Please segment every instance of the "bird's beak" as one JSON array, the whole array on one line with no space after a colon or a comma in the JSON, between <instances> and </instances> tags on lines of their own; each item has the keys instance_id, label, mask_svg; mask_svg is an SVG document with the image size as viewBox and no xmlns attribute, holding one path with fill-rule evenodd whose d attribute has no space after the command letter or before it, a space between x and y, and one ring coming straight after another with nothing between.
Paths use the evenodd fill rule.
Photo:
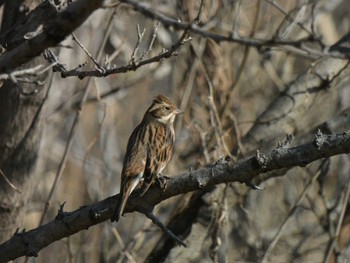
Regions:
<instances>
[{"instance_id":1,"label":"bird's beak","mask_svg":"<svg viewBox=\"0 0 350 263\"><path fill-rule=\"evenodd\" d=\"M179 109L178 108L175 112L176 115L181 114L183 114L185 112Z\"/></svg>"}]
</instances>

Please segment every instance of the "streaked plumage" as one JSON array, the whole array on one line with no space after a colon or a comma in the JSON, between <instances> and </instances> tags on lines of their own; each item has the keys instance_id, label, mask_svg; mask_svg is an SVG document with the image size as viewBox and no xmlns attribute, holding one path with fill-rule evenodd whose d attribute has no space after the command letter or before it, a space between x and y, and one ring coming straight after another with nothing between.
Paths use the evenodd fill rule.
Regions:
<instances>
[{"instance_id":1,"label":"streaked plumage","mask_svg":"<svg viewBox=\"0 0 350 263\"><path fill-rule=\"evenodd\" d=\"M126 153L124 159L121 180L120 195L115 212L110 221L118 221L123 212L128 199L130 195L137 185L141 183L140 197L146 192L152 183L162 172L172 156L175 137L173 124L176 114L182 113L173 102L167 97L163 95L158 95L146 112L141 122L132 133L128 141Z\"/></svg>"}]
</instances>

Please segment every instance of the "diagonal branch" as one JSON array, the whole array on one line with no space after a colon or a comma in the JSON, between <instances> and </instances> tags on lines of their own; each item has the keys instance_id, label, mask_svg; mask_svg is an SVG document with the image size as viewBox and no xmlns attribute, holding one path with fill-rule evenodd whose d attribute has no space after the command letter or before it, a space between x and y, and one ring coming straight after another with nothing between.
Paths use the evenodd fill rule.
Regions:
<instances>
[{"instance_id":1,"label":"diagonal branch","mask_svg":"<svg viewBox=\"0 0 350 263\"><path fill-rule=\"evenodd\" d=\"M172 239L178 243L178 244L184 246L182 247L187 247L187 245L178 237L174 234L161 222L160 221L153 213L148 211L144 211L143 213L155 224L161 228L164 233L165 233Z\"/></svg>"},{"instance_id":2,"label":"diagonal branch","mask_svg":"<svg viewBox=\"0 0 350 263\"><path fill-rule=\"evenodd\" d=\"M350 153L350 131L346 131L342 133L330 135L324 135L319 132L315 135L315 140L305 144L290 148L286 147L281 147L269 151L264 154L258 151L256 155L234 162L230 160L222 159L215 163L214 165L179 175L174 177L168 181L167 187L164 192L156 187L151 187L141 200L136 192L131 196L125 210L126 213L137 211L152 211L155 205L171 197L193 191L210 188L218 184L230 182L238 182L245 183L249 182L258 175L267 172L284 168L299 166L303 167L314 161L340 154L346 154ZM16 232L12 238L6 242L0 245L0 262L6 262L25 255L30 256L37 256L38 252L45 247L54 242L97 224L110 219L118 196L113 196L94 204L82 207L72 212L63 212L61 208L55 220L30 231L21 233Z\"/></svg>"}]
</instances>

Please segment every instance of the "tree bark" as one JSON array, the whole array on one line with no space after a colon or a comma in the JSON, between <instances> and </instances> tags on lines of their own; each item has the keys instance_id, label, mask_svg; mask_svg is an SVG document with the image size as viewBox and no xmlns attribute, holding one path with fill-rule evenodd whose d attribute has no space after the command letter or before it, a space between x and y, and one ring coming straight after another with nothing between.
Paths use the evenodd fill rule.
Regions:
<instances>
[{"instance_id":1,"label":"tree bark","mask_svg":"<svg viewBox=\"0 0 350 263\"><path fill-rule=\"evenodd\" d=\"M32 193L33 173L35 169L38 155L42 123L40 119L40 113L43 107L48 90L48 74L42 74L37 80L42 82L46 80L46 83L38 86L32 83L14 83L11 81L5 81L0 89L0 103L1 107L0 114L0 168L2 173L0 177L0 242L9 238L20 224L24 214L26 205ZM11 28L22 20L25 15L25 11L35 6L33 1L7 1L5 5L3 20L2 35L6 32L10 32ZM25 68L33 67L45 62L43 58L39 57L22 66ZM6 177L20 192L16 191L5 179ZM15 48L16 44L8 46L8 49Z\"/></svg>"}]
</instances>

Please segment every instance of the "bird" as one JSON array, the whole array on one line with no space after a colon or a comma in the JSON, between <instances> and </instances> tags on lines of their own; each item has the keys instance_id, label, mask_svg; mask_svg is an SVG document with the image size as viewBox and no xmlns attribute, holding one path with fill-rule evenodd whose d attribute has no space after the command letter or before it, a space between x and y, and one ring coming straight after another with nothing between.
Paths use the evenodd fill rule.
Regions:
<instances>
[{"instance_id":1,"label":"bird","mask_svg":"<svg viewBox=\"0 0 350 263\"><path fill-rule=\"evenodd\" d=\"M135 128L131 134L127 144L126 154L125 154L121 176L120 193L113 216L110 220L118 222L124 211L125 207L130 195L139 184L141 187L138 195L142 197L157 178L161 187L165 186L161 184L165 177L162 177L162 172L170 160L173 154L175 139L175 133L173 123L177 115L183 113L175 104L172 100L164 95L156 96L151 105L146 111L140 124Z\"/></svg>"}]
</instances>

